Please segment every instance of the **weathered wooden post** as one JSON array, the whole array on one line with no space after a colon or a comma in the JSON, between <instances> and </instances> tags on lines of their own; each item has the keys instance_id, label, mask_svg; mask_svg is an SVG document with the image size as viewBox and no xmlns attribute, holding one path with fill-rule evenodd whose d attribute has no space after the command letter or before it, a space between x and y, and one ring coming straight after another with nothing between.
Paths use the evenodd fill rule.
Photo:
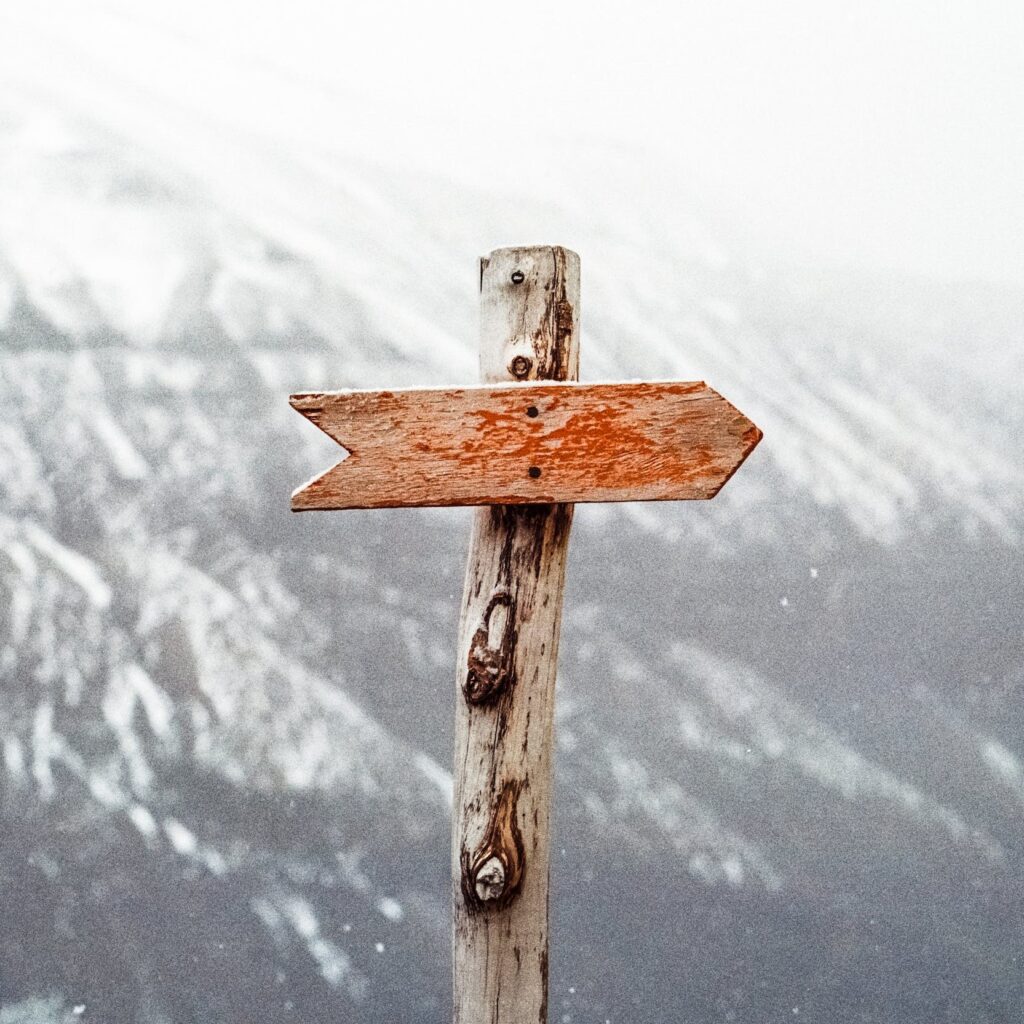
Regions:
<instances>
[{"instance_id":1,"label":"weathered wooden post","mask_svg":"<svg viewBox=\"0 0 1024 1024\"><path fill-rule=\"evenodd\" d=\"M548 955L548 891L554 692L566 558L574 502L713 498L762 437L757 427L703 382L645 382L581 385L578 379L579 259L561 247L500 248L481 261L481 387L327 392L291 395L291 405L347 449L347 458L292 493L292 510L476 505L458 644L455 780L452 857L454 915L454 1020L459 1024L545 1024L547 1013Z\"/></svg>"},{"instance_id":2,"label":"weathered wooden post","mask_svg":"<svg viewBox=\"0 0 1024 1024\"><path fill-rule=\"evenodd\" d=\"M548 898L554 697L565 568L574 505L565 504L491 505L475 512L466 577L458 651L452 863L454 887L454 1020L460 1024L489 1021L546 1022L548 974ZM480 375L485 383L578 379L579 258L563 248L500 249L481 261ZM543 475L544 465L525 468Z\"/></svg>"}]
</instances>

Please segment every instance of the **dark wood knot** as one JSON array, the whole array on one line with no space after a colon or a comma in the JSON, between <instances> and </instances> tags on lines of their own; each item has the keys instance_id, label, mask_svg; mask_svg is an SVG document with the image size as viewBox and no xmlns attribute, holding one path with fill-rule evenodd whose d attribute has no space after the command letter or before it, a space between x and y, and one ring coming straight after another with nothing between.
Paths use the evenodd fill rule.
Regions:
<instances>
[{"instance_id":1,"label":"dark wood knot","mask_svg":"<svg viewBox=\"0 0 1024 1024\"><path fill-rule=\"evenodd\" d=\"M463 688L465 698L471 705L484 705L493 701L512 684L515 630L514 625L514 600L507 591L498 591L492 595L485 611L481 625L474 634L469 650L466 679ZM494 612L499 608L504 608L504 623L499 636L492 636Z\"/></svg>"},{"instance_id":2,"label":"dark wood knot","mask_svg":"<svg viewBox=\"0 0 1024 1024\"><path fill-rule=\"evenodd\" d=\"M525 868L525 853L523 840L518 821L518 801L524 782L520 780L509 780L503 784L492 806L488 824L479 846L472 851L463 845L460 850L461 888L465 903L471 913L502 909L514 900L521 890Z\"/></svg>"}]
</instances>

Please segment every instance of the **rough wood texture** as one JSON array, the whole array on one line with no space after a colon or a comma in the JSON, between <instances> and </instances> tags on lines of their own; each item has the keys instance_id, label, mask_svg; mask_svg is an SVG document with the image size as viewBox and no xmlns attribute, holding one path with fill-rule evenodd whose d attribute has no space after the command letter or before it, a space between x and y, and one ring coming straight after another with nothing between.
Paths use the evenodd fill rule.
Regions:
<instances>
[{"instance_id":1,"label":"rough wood texture","mask_svg":"<svg viewBox=\"0 0 1024 1024\"><path fill-rule=\"evenodd\" d=\"M312 393L291 396L292 405L350 452L347 458L294 493L294 510L411 506L696 499L713 497L759 441L760 430L716 392L699 382L589 384L557 383L480 388Z\"/></svg>"},{"instance_id":2,"label":"rough wood texture","mask_svg":"<svg viewBox=\"0 0 1024 1024\"><path fill-rule=\"evenodd\" d=\"M572 508L571 504L482 507L474 516L460 631L452 863L454 886L454 1019L457 1024L529 1024L547 1021L549 824L552 783L553 708L563 589ZM559 248L499 249L481 262L481 370L485 382L578 377L579 258Z\"/></svg>"}]
</instances>

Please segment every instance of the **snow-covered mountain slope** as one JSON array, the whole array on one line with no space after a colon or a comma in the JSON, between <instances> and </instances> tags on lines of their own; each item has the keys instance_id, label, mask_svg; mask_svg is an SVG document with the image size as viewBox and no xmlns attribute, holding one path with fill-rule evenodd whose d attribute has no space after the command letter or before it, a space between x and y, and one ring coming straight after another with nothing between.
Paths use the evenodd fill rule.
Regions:
<instances>
[{"instance_id":1,"label":"snow-covered mountain slope","mask_svg":"<svg viewBox=\"0 0 1024 1024\"><path fill-rule=\"evenodd\" d=\"M356 154L267 156L260 144L226 133L216 167L177 167L162 147L117 137L121 122L101 107L91 124L34 101L6 115L2 160L7 187L0 208L0 314L8 323L27 307L73 342L115 334L149 357L133 363L166 374L196 372L188 356L229 340L270 389L388 383L473 380L474 253L515 226L522 196L452 186L418 169L389 169ZM580 180L573 203L525 218L585 252L584 377L704 377L754 416L769 436L762 456L801 498L841 509L863 533L887 540L945 517L1009 540L1019 538L1024 470L1013 440L1020 423L1020 295L986 295L971 320L969 292L909 282L894 300L891 283L764 267L713 241L714 228L688 206L660 209L671 173L629 153L572 152ZM215 132L200 118L194 132Z\"/></svg>"},{"instance_id":2,"label":"snow-covered mountain slope","mask_svg":"<svg viewBox=\"0 0 1024 1024\"><path fill-rule=\"evenodd\" d=\"M335 453L286 403L292 389L473 381L477 255L504 242L557 241L582 253L584 378L704 377L758 421L766 441L715 503L578 509L570 569L560 685L552 1014L571 1020L834 1019L877 1021L1008 1020L1021 1001L1024 751L1020 546L1023 507L1021 294L796 267L744 252L655 156L568 142L563 166L478 173L487 155L448 171L376 145L360 109L224 55L240 85L278 103L251 123L196 89L171 97L137 67L146 24L123 24L97 51L41 21L19 25L65 67L60 94L8 37L0 113L0 890L0 1014L89 1015L107 1021L445 1020L452 661L467 520L463 510L292 517L288 493ZM163 59L202 72L186 41L161 36ZM330 111L353 130L317 133Z\"/></svg>"}]
</instances>

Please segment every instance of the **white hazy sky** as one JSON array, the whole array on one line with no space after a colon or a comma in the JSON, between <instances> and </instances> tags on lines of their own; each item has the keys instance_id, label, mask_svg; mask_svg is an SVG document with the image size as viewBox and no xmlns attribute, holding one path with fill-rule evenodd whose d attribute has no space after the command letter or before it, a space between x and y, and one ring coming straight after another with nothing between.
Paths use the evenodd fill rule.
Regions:
<instances>
[{"instance_id":1,"label":"white hazy sky","mask_svg":"<svg viewBox=\"0 0 1024 1024\"><path fill-rule=\"evenodd\" d=\"M578 137L630 144L679 160L689 184L718 211L780 252L952 278L1024 283L1024 3L981 0L929 3L723 0L688 3L508 0L498 3L386 0L356 5L337 0L172 0L91 2L35 0L21 23L63 23L84 48L111 46L111 33L124 31L123 42L145 65L147 40L169 34L202 52L213 71L201 88L228 93L234 84L215 75L219 53L287 73L290 80L320 91L370 96L373 116L393 144L431 163L432 127L470 147L484 138L494 164L542 163L546 149ZM165 79L175 71L153 59L151 74Z\"/></svg>"}]
</instances>

